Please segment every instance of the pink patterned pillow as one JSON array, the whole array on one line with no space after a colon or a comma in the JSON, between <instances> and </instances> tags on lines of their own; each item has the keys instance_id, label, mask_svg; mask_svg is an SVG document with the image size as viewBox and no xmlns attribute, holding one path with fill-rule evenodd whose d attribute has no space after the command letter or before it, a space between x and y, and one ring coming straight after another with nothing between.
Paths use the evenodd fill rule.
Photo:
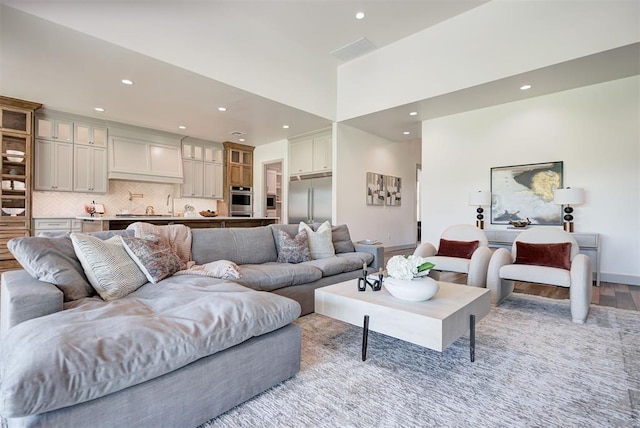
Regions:
<instances>
[{"instance_id":1,"label":"pink patterned pillow","mask_svg":"<svg viewBox=\"0 0 640 428\"><path fill-rule=\"evenodd\" d=\"M173 274L178 271L187 268L181 260L171 249L167 242L154 235L145 235L143 239L129 236L121 236L125 249L150 282L155 283Z\"/></svg>"},{"instance_id":2,"label":"pink patterned pillow","mask_svg":"<svg viewBox=\"0 0 640 428\"><path fill-rule=\"evenodd\" d=\"M300 231L293 239L290 235L282 230L278 230L278 235L279 245L278 262L283 263L298 263L311 260L311 256L308 243L308 236L305 230Z\"/></svg>"}]
</instances>

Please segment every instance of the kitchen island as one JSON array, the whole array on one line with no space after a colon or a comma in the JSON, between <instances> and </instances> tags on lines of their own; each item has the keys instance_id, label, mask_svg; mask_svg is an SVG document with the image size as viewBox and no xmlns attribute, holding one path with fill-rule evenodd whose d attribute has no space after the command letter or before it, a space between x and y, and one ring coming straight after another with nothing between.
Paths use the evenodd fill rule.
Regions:
<instances>
[{"instance_id":1,"label":"kitchen island","mask_svg":"<svg viewBox=\"0 0 640 428\"><path fill-rule=\"evenodd\" d=\"M79 216L75 218L82 221L82 233L110 230L120 230L125 229L131 224L137 222L144 222L156 225L185 224L191 228L219 228L242 227L252 227L263 226L277 223L279 219L274 217L205 217L201 216L193 217L172 216L166 215L138 215L134 216L105 216L99 217Z\"/></svg>"}]
</instances>

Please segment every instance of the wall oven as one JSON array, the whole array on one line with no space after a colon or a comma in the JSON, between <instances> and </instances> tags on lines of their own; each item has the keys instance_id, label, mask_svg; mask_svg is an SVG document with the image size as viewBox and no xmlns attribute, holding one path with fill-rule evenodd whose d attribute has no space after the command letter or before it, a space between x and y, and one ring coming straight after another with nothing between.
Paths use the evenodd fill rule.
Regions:
<instances>
[{"instance_id":1,"label":"wall oven","mask_svg":"<svg viewBox=\"0 0 640 428\"><path fill-rule=\"evenodd\" d=\"M252 217L253 213L253 193L251 187L241 186L230 186L230 217Z\"/></svg>"},{"instance_id":2,"label":"wall oven","mask_svg":"<svg viewBox=\"0 0 640 428\"><path fill-rule=\"evenodd\" d=\"M276 209L276 204L277 196L274 194L267 194L266 199L266 207L269 211L270 210Z\"/></svg>"}]
</instances>

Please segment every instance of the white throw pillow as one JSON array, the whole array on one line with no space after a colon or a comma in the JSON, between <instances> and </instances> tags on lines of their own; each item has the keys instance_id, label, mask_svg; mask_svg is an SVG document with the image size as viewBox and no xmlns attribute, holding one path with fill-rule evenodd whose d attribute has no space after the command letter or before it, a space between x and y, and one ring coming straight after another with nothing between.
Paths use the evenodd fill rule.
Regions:
<instances>
[{"instance_id":1,"label":"white throw pillow","mask_svg":"<svg viewBox=\"0 0 640 428\"><path fill-rule=\"evenodd\" d=\"M335 250L332 241L332 228L330 223L327 221L320 225L316 231L313 231L310 226L303 222L299 223L299 232L303 230L307 231L309 249L312 259L320 259L333 257L335 254Z\"/></svg>"},{"instance_id":2,"label":"white throw pillow","mask_svg":"<svg viewBox=\"0 0 640 428\"><path fill-rule=\"evenodd\" d=\"M116 236L104 241L98 238L84 234L73 233L70 235L76 255L80 261L89 282L104 301L111 301L126 296L148 282L146 277L129 255L125 249L120 236Z\"/></svg>"}]
</instances>

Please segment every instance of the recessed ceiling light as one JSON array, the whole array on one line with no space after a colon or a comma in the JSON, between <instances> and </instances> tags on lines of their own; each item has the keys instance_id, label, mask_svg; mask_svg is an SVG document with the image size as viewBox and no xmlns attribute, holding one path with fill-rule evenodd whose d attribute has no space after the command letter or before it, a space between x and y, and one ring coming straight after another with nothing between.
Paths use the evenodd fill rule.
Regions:
<instances>
[{"instance_id":1,"label":"recessed ceiling light","mask_svg":"<svg viewBox=\"0 0 640 428\"><path fill-rule=\"evenodd\" d=\"M244 142L246 140L243 138L239 138L240 143L241 142Z\"/></svg>"},{"instance_id":2,"label":"recessed ceiling light","mask_svg":"<svg viewBox=\"0 0 640 428\"><path fill-rule=\"evenodd\" d=\"M283 129L289 129L289 125L283 125L283 127L282 125Z\"/></svg>"},{"instance_id":3,"label":"recessed ceiling light","mask_svg":"<svg viewBox=\"0 0 640 428\"><path fill-rule=\"evenodd\" d=\"M418 115L418 112L414 111L413 111L409 113L410 116L414 116Z\"/></svg>"},{"instance_id":4,"label":"recessed ceiling light","mask_svg":"<svg viewBox=\"0 0 640 428\"><path fill-rule=\"evenodd\" d=\"M364 19L365 15L363 11L362 13L361 11L356 13L355 17L357 20L361 20Z\"/></svg>"},{"instance_id":5,"label":"recessed ceiling light","mask_svg":"<svg viewBox=\"0 0 640 428\"><path fill-rule=\"evenodd\" d=\"M218 111L223 112L227 111L227 108L225 107L218 107Z\"/></svg>"},{"instance_id":6,"label":"recessed ceiling light","mask_svg":"<svg viewBox=\"0 0 640 428\"><path fill-rule=\"evenodd\" d=\"M406 135L410 135L410 132L408 131L404 131L403 134Z\"/></svg>"},{"instance_id":7,"label":"recessed ceiling light","mask_svg":"<svg viewBox=\"0 0 640 428\"><path fill-rule=\"evenodd\" d=\"M178 128L182 130L188 129L185 127L187 126L182 125L179 125Z\"/></svg>"},{"instance_id":8,"label":"recessed ceiling light","mask_svg":"<svg viewBox=\"0 0 640 428\"><path fill-rule=\"evenodd\" d=\"M529 84L526 84L520 87L521 90L527 90L531 88L533 86Z\"/></svg>"},{"instance_id":9,"label":"recessed ceiling light","mask_svg":"<svg viewBox=\"0 0 640 428\"><path fill-rule=\"evenodd\" d=\"M122 79L121 82L126 85L132 85L135 83L132 80L128 79Z\"/></svg>"},{"instance_id":10,"label":"recessed ceiling light","mask_svg":"<svg viewBox=\"0 0 640 428\"><path fill-rule=\"evenodd\" d=\"M104 108L100 107L94 107L94 110L98 112L103 112L105 111Z\"/></svg>"}]
</instances>

